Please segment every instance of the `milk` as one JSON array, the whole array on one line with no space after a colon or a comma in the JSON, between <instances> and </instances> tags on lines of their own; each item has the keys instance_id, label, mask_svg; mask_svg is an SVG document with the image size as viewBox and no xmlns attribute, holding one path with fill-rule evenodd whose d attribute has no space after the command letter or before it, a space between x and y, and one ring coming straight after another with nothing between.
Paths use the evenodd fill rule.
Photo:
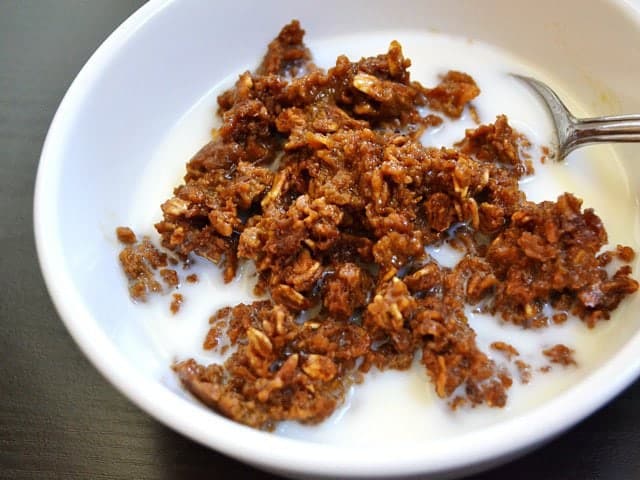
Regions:
<instances>
[{"instance_id":1,"label":"milk","mask_svg":"<svg viewBox=\"0 0 640 480\"><path fill-rule=\"evenodd\" d=\"M283 422L277 429L277 434L318 442L349 446L363 446L421 441L426 444L504 420L536 407L574 384L603 362L616 344L616 317L624 317L624 303L609 322L602 322L592 331L576 318L570 318L565 324L538 330L525 330L467 308L467 315L476 333L479 347L498 363L511 371L514 381L506 407L498 410L486 407L464 408L454 412L436 395L423 367L416 362L410 371L370 372L363 383L350 389L344 405L318 426L305 426L292 422ZM546 111L538 97L519 81L509 76L509 72L529 74L553 85L553 80L503 51L482 43L435 33L397 32L379 33L324 39L309 38L307 42L318 65L329 68L343 52L353 60L386 51L390 41L396 39L402 44L406 56L412 59L411 77L427 86L435 86L440 75L451 69L467 72L475 79L482 92L473 102L482 123L493 122L498 114L506 114L512 126L526 135L534 145L531 152L536 174L521 180L521 187L531 201L553 200L566 190L583 199L585 208L594 208L604 221L611 245L622 243L639 250L638 207L621 163L609 146L600 146L574 151L564 163L540 162L540 145L550 145L552 128ZM136 305L139 321L152 343L153 359L147 361L164 383L185 396L169 367L173 361L191 358L205 364L222 360L216 353L204 351L201 346L208 329L207 319L220 307L253 301L252 288L255 278L252 265L244 264L234 282L224 285L220 269L201 259L197 259L187 272L178 268L181 279L194 272L200 279L196 284L183 283L179 289L185 299L179 314L173 315L169 312L170 295L154 298L145 304ZM138 200L133 203L129 218L120 220L120 224L130 225L136 232L157 238L151 226L161 218L159 206L182 180L185 162L210 139L210 130L220 121L215 117L216 96L235 82L235 76L221 81L177 122L148 164L148 172L141 181ZM465 129L477 127L466 110L461 119L427 130L422 139L424 145L449 146L464 137ZM520 353L520 358L532 366L532 379L528 385L521 384L517 370L502 354L488 348L493 341L510 342ZM578 367L554 366L547 374L538 370L549 363L541 351L561 342L574 349ZM430 253L443 265L451 267L458 261L458 253L445 245L429 248ZM567 93L560 91L560 95L576 115L586 114Z\"/></svg>"}]
</instances>

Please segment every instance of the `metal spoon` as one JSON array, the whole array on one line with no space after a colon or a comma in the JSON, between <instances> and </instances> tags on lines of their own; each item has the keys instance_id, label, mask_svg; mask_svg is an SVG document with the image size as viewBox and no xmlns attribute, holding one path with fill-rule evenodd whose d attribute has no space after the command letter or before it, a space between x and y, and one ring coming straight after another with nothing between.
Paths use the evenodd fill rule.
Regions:
<instances>
[{"instance_id":1,"label":"metal spoon","mask_svg":"<svg viewBox=\"0 0 640 480\"><path fill-rule=\"evenodd\" d=\"M600 142L640 142L640 114L635 114L616 116L607 116L591 118L576 118L569 111L553 90L545 84L533 78L516 74L510 75L521 80L528 85L542 97L553 119L557 144L557 161L562 160L573 150L586 144Z\"/></svg>"}]
</instances>

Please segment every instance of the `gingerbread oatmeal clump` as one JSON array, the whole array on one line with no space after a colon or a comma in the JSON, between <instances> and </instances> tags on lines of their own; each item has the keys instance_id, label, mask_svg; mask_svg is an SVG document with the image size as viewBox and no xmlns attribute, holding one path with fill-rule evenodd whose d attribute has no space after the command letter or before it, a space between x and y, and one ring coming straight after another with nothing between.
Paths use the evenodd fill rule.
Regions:
<instances>
[{"instance_id":1,"label":"gingerbread oatmeal clump","mask_svg":"<svg viewBox=\"0 0 640 480\"><path fill-rule=\"evenodd\" d=\"M353 61L341 55L327 72L313 65L298 21L292 21L271 43L257 71L241 73L234 87L217 98L222 123L210 141L187 163L184 181L161 206L163 218L156 226L163 246L181 258L196 254L222 267L225 282L232 281L241 262L253 262L257 273L256 291L268 299L224 308L214 315L203 347L228 355L223 364L201 365L190 359L173 366L185 387L206 405L237 422L268 430L284 419L316 424L329 416L341 403L349 387L371 369L407 369L418 357L439 397L449 400L453 409L468 404L504 407L512 381L510 374L480 349L464 311L468 304L526 328L549 325L545 305L554 308L553 322L562 323L571 312L593 326L639 286L626 265L610 276L605 268L608 258L598 256L608 237L600 218L571 193L549 202L530 203L519 188L518 180L533 171L527 150L530 142L511 127L505 114L470 131L454 146L437 148L420 143L421 133L444 121L436 112L456 120L481 90L468 73L450 71L431 89L412 79L401 46L394 40L386 53ZM123 252L125 269L139 295L155 288L144 265L158 256L128 247ZM452 237L465 256L453 269L438 264L426 251ZM571 363L571 354L557 346L544 353L557 363ZM515 348L501 341L491 347L510 359L519 355ZM522 382L529 382L532 368L521 360L515 360ZM633 250L620 246L614 254L623 262L633 258Z\"/></svg>"},{"instance_id":2,"label":"gingerbread oatmeal clump","mask_svg":"<svg viewBox=\"0 0 640 480\"><path fill-rule=\"evenodd\" d=\"M178 313L184 301L184 299L183 295L178 293L174 293L172 296L172 300L170 304L170 309L171 313L175 315L176 314Z\"/></svg>"},{"instance_id":3,"label":"gingerbread oatmeal clump","mask_svg":"<svg viewBox=\"0 0 640 480\"><path fill-rule=\"evenodd\" d=\"M577 365L577 363L573 357L574 351L565 345L561 344L557 344L544 350L543 349L543 354L548 358L550 362L564 366Z\"/></svg>"},{"instance_id":4,"label":"gingerbread oatmeal clump","mask_svg":"<svg viewBox=\"0 0 640 480\"><path fill-rule=\"evenodd\" d=\"M129 292L132 300L145 302L150 294L165 294L180 288L180 278L178 272L172 268L168 268L169 265L176 266L179 262L175 257L169 256L154 245L148 237L143 237L139 243L136 234L128 227L117 227L116 232L117 239L126 246L119 254L119 260L122 268L129 282ZM173 293L169 308L170 312L174 315L178 313L184 301L184 296L179 293ZM198 280L194 273L186 278L192 277L192 283ZM184 262L183 267L187 266L190 262Z\"/></svg>"},{"instance_id":5,"label":"gingerbread oatmeal clump","mask_svg":"<svg viewBox=\"0 0 640 480\"><path fill-rule=\"evenodd\" d=\"M129 293L133 300L146 301L148 293L158 293L163 291L162 286L156 278L155 273L156 270L167 266L167 255L156 248L149 238L145 237L140 242L136 242L134 232L127 228L124 237L120 227L116 232L119 239L127 245L118 256L122 267L129 282Z\"/></svg>"},{"instance_id":6,"label":"gingerbread oatmeal clump","mask_svg":"<svg viewBox=\"0 0 640 480\"><path fill-rule=\"evenodd\" d=\"M137 238L134 232L128 227L121 226L116 228L116 235L119 241L124 244L129 245L135 244L137 242Z\"/></svg>"}]
</instances>

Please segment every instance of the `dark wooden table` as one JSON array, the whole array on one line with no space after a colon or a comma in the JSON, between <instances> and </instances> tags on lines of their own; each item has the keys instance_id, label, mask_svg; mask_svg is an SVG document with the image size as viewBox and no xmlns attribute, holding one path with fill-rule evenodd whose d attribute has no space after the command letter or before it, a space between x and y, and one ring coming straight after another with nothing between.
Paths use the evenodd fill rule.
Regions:
<instances>
[{"instance_id":1,"label":"dark wooden table","mask_svg":"<svg viewBox=\"0 0 640 480\"><path fill-rule=\"evenodd\" d=\"M148 479L273 478L187 440L158 423L130 403L96 372L72 341L53 308L44 286L37 262L32 229L32 196L37 162L46 132L57 105L72 79L100 42L144 1L140 0L0 0L0 421L0 478L49 479L100 479L123 478ZM502 468L473 477L477 480L640 479L640 383L636 383L614 402L548 446Z\"/></svg>"}]
</instances>

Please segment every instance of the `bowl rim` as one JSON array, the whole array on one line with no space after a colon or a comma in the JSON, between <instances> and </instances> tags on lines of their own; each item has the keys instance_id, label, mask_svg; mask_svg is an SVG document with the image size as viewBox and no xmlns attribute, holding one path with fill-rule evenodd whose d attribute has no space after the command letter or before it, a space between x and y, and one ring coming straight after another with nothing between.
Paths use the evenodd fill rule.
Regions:
<instances>
[{"instance_id":1,"label":"bowl rim","mask_svg":"<svg viewBox=\"0 0 640 480\"><path fill-rule=\"evenodd\" d=\"M130 366L128 361L96 323L64 267L62 244L56 230L58 188L64 143L78 107L91 91L93 83L107 68L110 61L136 32L162 10L178 2L174 0L150 0L127 19L104 41L82 68L68 89L55 114L44 143L37 171L34 199L34 229L37 253L44 280L58 314L79 348L104 377L141 409L165 425L200 443L232 457L272 471L337 476L366 476L371 478L392 475L432 474L472 467L512 455L554 437L601 407L631 383L640 373L640 357L636 353L640 345L640 332L630 337L622 348L610 360L572 387L540 406L509 420L432 444L425 450L421 444L384 447L361 447L347 448L286 438L245 427L212 412L206 408L182 398ZM629 0L609 0L613 5L623 9L640 27L640 1L635 5Z\"/></svg>"}]
</instances>

